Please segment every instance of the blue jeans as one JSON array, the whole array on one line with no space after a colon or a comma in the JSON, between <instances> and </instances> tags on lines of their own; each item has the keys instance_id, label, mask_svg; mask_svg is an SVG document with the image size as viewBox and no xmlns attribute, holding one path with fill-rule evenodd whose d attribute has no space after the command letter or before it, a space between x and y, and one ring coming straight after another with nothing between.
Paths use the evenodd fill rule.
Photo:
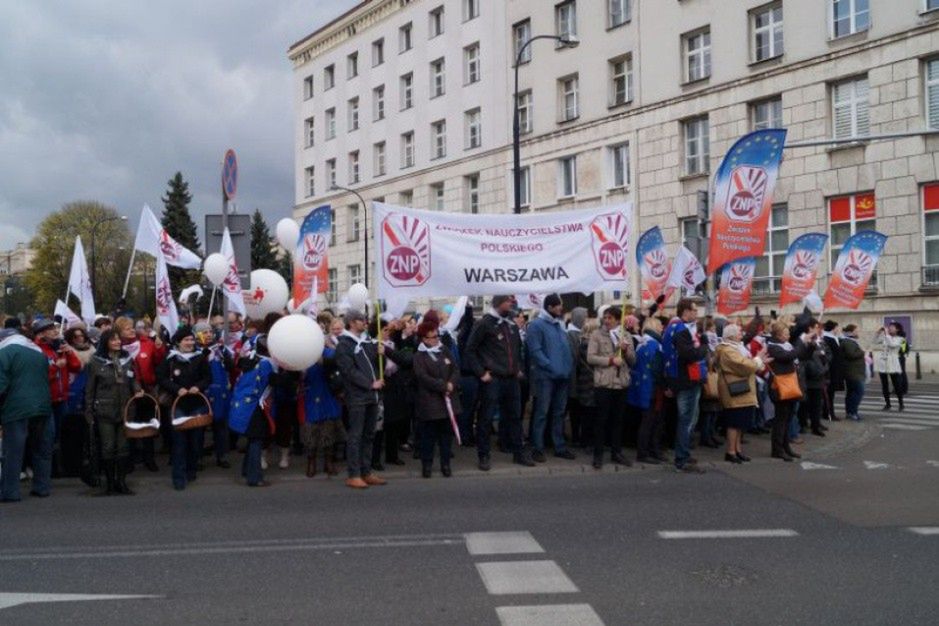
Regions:
<instances>
[{"instance_id":1,"label":"blue jeans","mask_svg":"<svg viewBox=\"0 0 939 626\"><path fill-rule=\"evenodd\" d=\"M477 454L481 458L490 456L490 450L493 419L498 411L500 439L505 434L508 449L517 456L521 453L523 448L522 435L520 393L519 381L514 378L494 378L488 383L481 383L479 392L480 398L480 407L477 423Z\"/></svg>"},{"instance_id":2,"label":"blue jeans","mask_svg":"<svg viewBox=\"0 0 939 626\"><path fill-rule=\"evenodd\" d=\"M477 376L462 376L460 380L461 400L462 409L458 419L458 423L461 439L464 443L473 439L474 425L473 423L479 396L478 395L480 382Z\"/></svg>"},{"instance_id":3,"label":"blue jeans","mask_svg":"<svg viewBox=\"0 0 939 626\"><path fill-rule=\"evenodd\" d=\"M550 413L551 432L555 453L565 452L566 448L564 436L564 413L567 402L569 383L569 379L538 379L532 383L534 391L534 404L532 416L532 445L535 451L544 452L544 434Z\"/></svg>"},{"instance_id":4,"label":"blue jeans","mask_svg":"<svg viewBox=\"0 0 939 626\"><path fill-rule=\"evenodd\" d=\"M263 443L263 439L259 438L249 438L247 446L246 453L243 458L242 469L242 476L246 479L248 486L256 486L263 480L263 476L261 462Z\"/></svg>"},{"instance_id":5,"label":"blue jeans","mask_svg":"<svg viewBox=\"0 0 939 626\"><path fill-rule=\"evenodd\" d=\"M201 429L179 430L173 429L172 434L171 460L172 464L172 481L175 488L184 488L188 482L195 481L198 461L201 451L200 438Z\"/></svg>"},{"instance_id":6,"label":"blue jeans","mask_svg":"<svg viewBox=\"0 0 939 626\"><path fill-rule=\"evenodd\" d=\"M679 390L676 395L676 399L678 415L677 422L675 448L675 466L680 469L685 465L690 457L690 442L697 423L699 412L699 404L701 393L701 386L697 385L690 389Z\"/></svg>"},{"instance_id":7,"label":"blue jeans","mask_svg":"<svg viewBox=\"0 0 939 626\"><path fill-rule=\"evenodd\" d=\"M789 426L788 441L792 441L799 438L801 430L801 426L797 417L799 412L801 401L794 401L792 404L792 417Z\"/></svg>"},{"instance_id":8,"label":"blue jeans","mask_svg":"<svg viewBox=\"0 0 939 626\"><path fill-rule=\"evenodd\" d=\"M22 470L23 460L28 437L32 456L33 476L32 492L44 496L50 493L51 484L52 454L55 431L54 419L47 414L4 424L3 445L2 491L2 501L17 501L21 499L19 478Z\"/></svg>"},{"instance_id":9,"label":"blue jeans","mask_svg":"<svg viewBox=\"0 0 939 626\"><path fill-rule=\"evenodd\" d=\"M846 387L845 406L846 415L858 417L859 407L865 393L865 381L861 380L850 380L846 379L845 382Z\"/></svg>"}]
</instances>

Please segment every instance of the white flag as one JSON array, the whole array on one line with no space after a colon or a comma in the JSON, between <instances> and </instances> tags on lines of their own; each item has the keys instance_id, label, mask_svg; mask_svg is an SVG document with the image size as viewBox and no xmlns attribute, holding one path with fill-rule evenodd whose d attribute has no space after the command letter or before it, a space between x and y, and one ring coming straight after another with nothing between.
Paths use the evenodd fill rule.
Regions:
<instances>
[{"instance_id":1,"label":"white flag","mask_svg":"<svg viewBox=\"0 0 939 626\"><path fill-rule=\"evenodd\" d=\"M307 310L307 315L308 315L315 320L317 317L319 312L318 305L318 276L314 274L311 293L309 300L309 306Z\"/></svg>"},{"instance_id":2,"label":"white flag","mask_svg":"<svg viewBox=\"0 0 939 626\"><path fill-rule=\"evenodd\" d=\"M693 253L684 246L682 246L672 264L671 271L665 286L675 289L679 287L684 288L686 294L693 294L697 286L707 278L703 267Z\"/></svg>"},{"instance_id":3,"label":"white flag","mask_svg":"<svg viewBox=\"0 0 939 626\"><path fill-rule=\"evenodd\" d=\"M63 330L67 330L71 326L82 321L67 305L66 303L61 300L57 300L55 307L54 314L55 316L59 316L62 320Z\"/></svg>"},{"instance_id":4,"label":"white flag","mask_svg":"<svg viewBox=\"0 0 939 626\"><path fill-rule=\"evenodd\" d=\"M228 273L225 278L222 285L223 292L232 310L243 316L246 316L246 309L232 242L229 230L226 226L223 233L220 253L225 257L228 263Z\"/></svg>"},{"instance_id":5,"label":"white flag","mask_svg":"<svg viewBox=\"0 0 939 626\"><path fill-rule=\"evenodd\" d=\"M163 327L166 328L171 336L175 333L179 325L179 318L171 287L165 258L158 250L156 256L157 261L156 270L156 304L157 314Z\"/></svg>"},{"instance_id":6,"label":"white flag","mask_svg":"<svg viewBox=\"0 0 939 626\"><path fill-rule=\"evenodd\" d=\"M80 300L82 317L87 324L92 325L96 316L91 283L82 243L80 237L76 237L71 268L68 281L68 291Z\"/></svg>"},{"instance_id":7,"label":"white flag","mask_svg":"<svg viewBox=\"0 0 939 626\"><path fill-rule=\"evenodd\" d=\"M546 294L518 294L515 296L519 309L526 310L543 309L543 302Z\"/></svg>"},{"instance_id":8,"label":"white flag","mask_svg":"<svg viewBox=\"0 0 939 626\"><path fill-rule=\"evenodd\" d=\"M166 232L148 205L144 205L142 210L135 241L135 249L157 256L159 252L164 256L165 262L171 265L187 269L201 269L202 260L193 252L182 246Z\"/></svg>"}]
</instances>

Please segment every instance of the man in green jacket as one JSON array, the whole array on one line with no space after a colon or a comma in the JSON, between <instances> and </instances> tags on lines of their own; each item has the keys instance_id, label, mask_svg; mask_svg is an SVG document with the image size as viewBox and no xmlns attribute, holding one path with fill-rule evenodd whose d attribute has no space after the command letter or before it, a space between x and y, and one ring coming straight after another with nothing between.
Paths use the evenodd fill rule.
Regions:
<instances>
[{"instance_id":1,"label":"man in green jacket","mask_svg":"<svg viewBox=\"0 0 939 626\"><path fill-rule=\"evenodd\" d=\"M51 472L54 431L51 398L48 376L49 362L37 345L11 328L0 331L0 422L3 428L3 464L0 482L0 497L5 502L20 501L20 475L28 435L30 441L34 476L31 495L44 498L50 495Z\"/></svg>"},{"instance_id":2,"label":"man in green jacket","mask_svg":"<svg viewBox=\"0 0 939 626\"><path fill-rule=\"evenodd\" d=\"M845 410L847 418L856 421L860 421L859 408L865 392L866 370L865 352L858 342L857 326L853 324L845 326L840 344L844 359L844 376L846 389Z\"/></svg>"}]
</instances>

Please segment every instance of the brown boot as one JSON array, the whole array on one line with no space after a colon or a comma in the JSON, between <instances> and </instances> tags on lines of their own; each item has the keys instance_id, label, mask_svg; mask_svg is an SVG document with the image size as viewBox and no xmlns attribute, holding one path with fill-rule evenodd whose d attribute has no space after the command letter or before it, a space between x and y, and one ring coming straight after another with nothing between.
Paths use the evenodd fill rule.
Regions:
<instances>
[{"instance_id":1,"label":"brown boot","mask_svg":"<svg viewBox=\"0 0 939 626\"><path fill-rule=\"evenodd\" d=\"M308 457L308 461L306 471L306 476L310 478L314 477L316 474L316 470L317 454L315 448Z\"/></svg>"},{"instance_id":2,"label":"brown boot","mask_svg":"<svg viewBox=\"0 0 939 626\"><path fill-rule=\"evenodd\" d=\"M335 456L333 448L329 447L324 452L324 471L329 476L334 476L340 472L335 464Z\"/></svg>"},{"instance_id":3,"label":"brown boot","mask_svg":"<svg viewBox=\"0 0 939 626\"><path fill-rule=\"evenodd\" d=\"M359 477L346 479L345 485L349 487L355 489L367 489L369 485L366 482L366 481Z\"/></svg>"},{"instance_id":4,"label":"brown boot","mask_svg":"<svg viewBox=\"0 0 939 626\"><path fill-rule=\"evenodd\" d=\"M370 486L382 486L387 484L387 481L376 474L372 473L367 475L363 477L365 483Z\"/></svg>"}]
</instances>

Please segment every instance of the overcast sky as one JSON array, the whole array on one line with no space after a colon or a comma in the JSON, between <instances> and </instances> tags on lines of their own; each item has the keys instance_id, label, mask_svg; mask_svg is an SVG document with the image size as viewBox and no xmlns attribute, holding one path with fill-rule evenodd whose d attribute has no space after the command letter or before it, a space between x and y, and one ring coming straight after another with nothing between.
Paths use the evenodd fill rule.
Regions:
<instances>
[{"instance_id":1,"label":"overcast sky","mask_svg":"<svg viewBox=\"0 0 939 626\"><path fill-rule=\"evenodd\" d=\"M96 200L115 207L135 224L141 206L146 202L159 214L166 183L178 169L189 182L194 198L191 207L203 241L203 214L221 211L220 170L224 150L233 146L239 157L238 211L249 212L260 207L271 226L288 214L293 202L292 71L286 52L289 45L356 4L358 0L70 0L3 0L0 4L0 250L30 239L42 218L73 200Z\"/></svg>"}]
</instances>

